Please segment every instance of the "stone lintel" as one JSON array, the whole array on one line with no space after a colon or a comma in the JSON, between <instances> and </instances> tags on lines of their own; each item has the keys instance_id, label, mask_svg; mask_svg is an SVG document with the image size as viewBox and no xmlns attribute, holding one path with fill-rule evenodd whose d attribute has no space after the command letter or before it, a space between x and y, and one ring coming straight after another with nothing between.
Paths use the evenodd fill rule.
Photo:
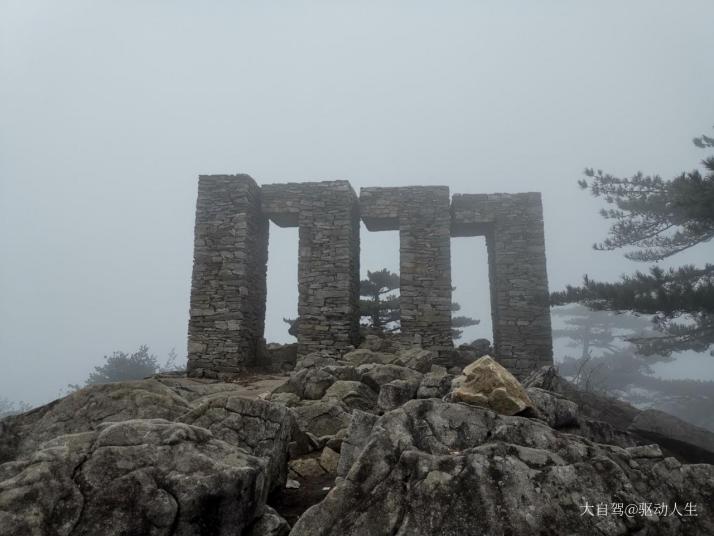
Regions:
<instances>
[{"instance_id":1,"label":"stone lintel","mask_svg":"<svg viewBox=\"0 0 714 536\"><path fill-rule=\"evenodd\" d=\"M517 377L523 377L535 368L552 363L552 339L549 307L541 194L534 192L513 194L457 194L453 196L451 208L451 236L486 236L489 264L494 345L496 355Z\"/></svg>"},{"instance_id":2,"label":"stone lintel","mask_svg":"<svg viewBox=\"0 0 714 536\"><path fill-rule=\"evenodd\" d=\"M400 208L402 205L402 188L398 187L368 187L360 189L360 195L359 199L360 207L360 215L362 220L369 231L395 231L399 230L399 220Z\"/></svg>"},{"instance_id":3,"label":"stone lintel","mask_svg":"<svg viewBox=\"0 0 714 536\"><path fill-rule=\"evenodd\" d=\"M279 183L275 184L266 184L261 187L262 203L262 208L264 215L268 217L271 221L280 227L297 227L299 224L300 205L304 194L304 183Z\"/></svg>"},{"instance_id":4,"label":"stone lintel","mask_svg":"<svg viewBox=\"0 0 714 536\"><path fill-rule=\"evenodd\" d=\"M262 187L264 213L275 223L282 226L299 226L298 288L299 292L298 309L299 320L298 333L298 353L302 355L320 350L337 351L348 346L357 344L359 336L359 209L357 196L347 180L317 182L270 184Z\"/></svg>"}]
</instances>

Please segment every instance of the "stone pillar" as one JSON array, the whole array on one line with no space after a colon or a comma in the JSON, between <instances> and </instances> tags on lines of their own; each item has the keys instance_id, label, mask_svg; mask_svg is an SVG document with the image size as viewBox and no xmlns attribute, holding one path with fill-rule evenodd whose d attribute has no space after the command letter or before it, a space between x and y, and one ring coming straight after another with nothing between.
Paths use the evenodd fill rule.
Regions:
<instances>
[{"instance_id":1,"label":"stone pillar","mask_svg":"<svg viewBox=\"0 0 714 536\"><path fill-rule=\"evenodd\" d=\"M255 363L262 351L266 297L266 276L268 237L268 220L261 212L261 190L249 175L215 175L199 177L195 227L194 254L188 340L188 372L189 376L220 378L233 376Z\"/></svg>"},{"instance_id":2,"label":"stone pillar","mask_svg":"<svg viewBox=\"0 0 714 536\"><path fill-rule=\"evenodd\" d=\"M436 186L416 186L410 187L362 188L360 194L360 214L369 231L399 230L400 240L400 310L402 339L406 344L419 343L424 347L442 351L453 348L451 329L451 302L450 228L451 222L449 192L448 187Z\"/></svg>"},{"instance_id":3,"label":"stone pillar","mask_svg":"<svg viewBox=\"0 0 714 536\"><path fill-rule=\"evenodd\" d=\"M452 236L485 236L487 244L495 357L517 377L522 378L534 369L553 363L552 350L552 339L541 197L539 193L520 193L516 194L454 194L452 202Z\"/></svg>"},{"instance_id":4,"label":"stone pillar","mask_svg":"<svg viewBox=\"0 0 714 536\"><path fill-rule=\"evenodd\" d=\"M302 183L271 184L262 186L263 211L273 222L282 227L299 226L298 288L299 292L298 311L299 320L298 333L298 355L324 350L338 352L347 346L357 344L359 339L359 221L358 202L355 192L346 180Z\"/></svg>"}]
</instances>

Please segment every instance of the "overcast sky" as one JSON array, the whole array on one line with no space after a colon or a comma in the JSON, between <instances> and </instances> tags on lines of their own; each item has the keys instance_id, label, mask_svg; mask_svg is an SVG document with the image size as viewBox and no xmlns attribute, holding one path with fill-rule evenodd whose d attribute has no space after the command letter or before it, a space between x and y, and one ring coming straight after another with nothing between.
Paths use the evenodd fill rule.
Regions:
<instances>
[{"instance_id":1,"label":"overcast sky","mask_svg":"<svg viewBox=\"0 0 714 536\"><path fill-rule=\"evenodd\" d=\"M691 145L692 136L709 133L714 122L713 1L618 1L311 2L79 1L0 0L0 396L38 403L52 399L65 384L81 382L105 354L146 344L163 360L172 347L185 357L197 175L247 172L260 183L347 179L357 191L361 186L448 185L453 193L543 192L550 288L579 283L583 274L606 280L646 266L625 260L620 252L593 252L591 244L605 237L608 226L596 213L602 204L575 185L587 165L627 176L639 170L668 178L694 167L707 154ZM289 341L282 317L296 314L297 232L271 226L267 339ZM453 280L462 312L483 320L465 338L491 337L485 246L481 238L452 239ZM397 232L371 233L362 228L362 269L398 268ZM714 358L701 354L662 369L667 375L714 379ZM703 244L664 265L712 261L713 244Z\"/></svg>"}]
</instances>

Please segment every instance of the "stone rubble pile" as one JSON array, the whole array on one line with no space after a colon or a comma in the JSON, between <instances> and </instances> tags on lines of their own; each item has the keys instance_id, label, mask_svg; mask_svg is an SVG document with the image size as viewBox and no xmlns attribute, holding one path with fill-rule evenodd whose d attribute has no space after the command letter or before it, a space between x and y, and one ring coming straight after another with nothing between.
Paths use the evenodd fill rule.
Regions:
<instances>
[{"instance_id":1,"label":"stone rubble pile","mask_svg":"<svg viewBox=\"0 0 714 536\"><path fill-rule=\"evenodd\" d=\"M495 360L485 355L463 368L441 366L432 352L368 337L360 348L329 355L318 351L301 357L286 382L257 399L243 398L240 384L171 376L85 388L39 409L0 420L0 534L27 535L201 534L270 536L445 535L564 534L641 535L714 534L714 465L714 434L664 414L642 412L626 404L574 389L552 366L539 369L521 383ZM643 504L698 505L696 516L658 514L593 516L583 513L584 504Z\"/></svg>"}]
</instances>

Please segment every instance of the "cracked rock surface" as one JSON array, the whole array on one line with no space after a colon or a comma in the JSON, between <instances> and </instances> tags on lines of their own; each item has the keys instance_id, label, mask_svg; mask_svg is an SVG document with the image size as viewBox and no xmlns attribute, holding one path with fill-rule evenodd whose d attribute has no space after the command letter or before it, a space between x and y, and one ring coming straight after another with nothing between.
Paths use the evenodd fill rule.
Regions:
<instances>
[{"instance_id":1,"label":"cracked rock surface","mask_svg":"<svg viewBox=\"0 0 714 536\"><path fill-rule=\"evenodd\" d=\"M536 371L521 384L490 358L460 371L433 365L433 355L418 348L400 350L372 344L375 350L364 348L341 355L310 354L301 358L290 377L257 376L253 383L190 379L176 375L88 387L42 407L0 420L0 536L127 535L335 536L410 535L713 535L714 466L708 465L714 445L711 434L661 412L643 412L621 402L575 389L550 366ZM697 515L583 516L584 504L697 504ZM456 389L468 389L470 403L453 395Z\"/></svg>"},{"instance_id":2,"label":"cracked rock surface","mask_svg":"<svg viewBox=\"0 0 714 536\"><path fill-rule=\"evenodd\" d=\"M142 420L137 419L101 425L94 431L58 437L48 442L31 457L1 466L0 499L0 528L3 534L19 536L35 534L81 535L148 534L214 534L221 535L238 534L261 514L268 490L267 460L250 455L247 451L215 438L207 429L158 419Z\"/></svg>"},{"instance_id":3,"label":"cracked rock surface","mask_svg":"<svg viewBox=\"0 0 714 536\"><path fill-rule=\"evenodd\" d=\"M714 495L714 468L710 465L683 465L673 458L665 458L657 449L633 450L598 444L579 436L558 432L536 419L498 415L489 409L428 399L413 400L377 419L357 459L324 500L304 513L292 530L292 536L408 535L607 534L714 534L714 521L710 513L696 517L601 517L581 516L583 503L612 503L693 502L709 506Z\"/></svg>"},{"instance_id":4,"label":"cracked rock surface","mask_svg":"<svg viewBox=\"0 0 714 536\"><path fill-rule=\"evenodd\" d=\"M169 386L155 379L87 387L43 407L0 421L0 448L6 463L0 464L0 534L17 536L114 535L239 535L250 530L252 535L285 535L288 524L265 504L270 489L284 486L287 473L287 452L296 420L285 406L238 397L240 386L171 378Z\"/></svg>"}]
</instances>

